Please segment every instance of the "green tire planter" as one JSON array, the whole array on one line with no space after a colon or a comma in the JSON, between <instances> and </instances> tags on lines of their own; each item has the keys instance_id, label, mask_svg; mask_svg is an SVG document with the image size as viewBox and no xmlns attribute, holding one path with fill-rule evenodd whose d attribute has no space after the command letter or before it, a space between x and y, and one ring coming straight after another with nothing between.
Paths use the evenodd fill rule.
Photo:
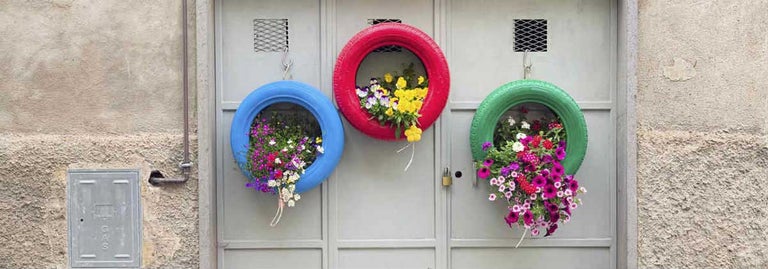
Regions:
<instances>
[{"instance_id":1,"label":"green tire planter","mask_svg":"<svg viewBox=\"0 0 768 269\"><path fill-rule=\"evenodd\" d=\"M586 123L580 108L570 95L558 87L550 83L536 80L518 80L501 86L488 95L479 106L472 121L470 132L470 144L474 161L485 159L486 152L482 150L482 144L487 141L492 141L496 125L502 115L515 106L526 103L537 103L547 107L558 115L567 133L566 144L566 157L562 162L567 174L575 174L583 161L587 147L588 139Z\"/></svg>"}]
</instances>

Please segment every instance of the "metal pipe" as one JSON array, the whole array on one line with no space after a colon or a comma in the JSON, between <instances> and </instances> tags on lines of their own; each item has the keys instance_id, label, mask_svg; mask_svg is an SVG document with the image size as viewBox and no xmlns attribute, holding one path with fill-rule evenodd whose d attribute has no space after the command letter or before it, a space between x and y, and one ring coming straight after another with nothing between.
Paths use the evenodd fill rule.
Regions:
<instances>
[{"instance_id":1,"label":"metal pipe","mask_svg":"<svg viewBox=\"0 0 768 269\"><path fill-rule=\"evenodd\" d=\"M182 0L182 39L183 47L182 51L183 87L183 115L184 121L183 125L184 131L183 138L184 136L183 147L184 152L183 161L179 166L182 171L183 177L179 178L165 178L159 172L157 176L150 175L149 183L153 185L158 185L168 183L184 183L188 181L190 177L190 172L192 164L190 160L189 137L189 96L188 73L188 18L187 14L188 10L187 5L187 0Z\"/></svg>"}]
</instances>

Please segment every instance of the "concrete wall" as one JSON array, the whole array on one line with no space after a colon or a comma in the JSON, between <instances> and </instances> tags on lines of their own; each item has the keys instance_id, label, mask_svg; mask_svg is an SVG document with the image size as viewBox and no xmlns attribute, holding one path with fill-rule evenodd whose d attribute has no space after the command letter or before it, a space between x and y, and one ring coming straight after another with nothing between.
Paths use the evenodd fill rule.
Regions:
<instances>
[{"instance_id":1,"label":"concrete wall","mask_svg":"<svg viewBox=\"0 0 768 269\"><path fill-rule=\"evenodd\" d=\"M768 185L763 183L768 177L768 14L768 1L717 1L675 0L663 1L641 0L639 4L638 91L637 97L638 137L638 263L641 268L665 267L676 268L768 268L768 209L765 205L768 194Z\"/></svg>"},{"instance_id":2,"label":"concrete wall","mask_svg":"<svg viewBox=\"0 0 768 269\"><path fill-rule=\"evenodd\" d=\"M131 0L74 1L70 0L0 0L0 124L0 268L67 268L67 237L65 188L67 168L137 168L141 170L141 193L143 208L143 268L196 268L198 261L197 182L194 178L184 186L151 187L146 181L152 168L164 171L167 177L179 175L178 164L182 160L181 35L181 1ZM194 87L195 59L191 58L191 82ZM190 19L194 25L194 2L190 1ZM190 28L190 41L194 48L194 28ZM196 55L192 47L189 55Z\"/></svg>"}]
</instances>

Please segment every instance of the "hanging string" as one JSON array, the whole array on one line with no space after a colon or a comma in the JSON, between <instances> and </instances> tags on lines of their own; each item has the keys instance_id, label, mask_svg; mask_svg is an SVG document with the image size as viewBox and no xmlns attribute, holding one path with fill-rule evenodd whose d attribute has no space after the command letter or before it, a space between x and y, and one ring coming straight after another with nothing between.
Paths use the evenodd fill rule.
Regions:
<instances>
[{"instance_id":1,"label":"hanging string","mask_svg":"<svg viewBox=\"0 0 768 269\"><path fill-rule=\"evenodd\" d=\"M408 170L408 169L412 163L415 156L415 143L409 143L409 144L402 148L397 151L397 153L399 153L409 147L413 148L412 149L412 153L409 161L404 169L404 172Z\"/></svg>"},{"instance_id":2,"label":"hanging string","mask_svg":"<svg viewBox=\"0 0 768 269\"><path fill-rule=\"evenodd\" d=\"M284 49L284 51L281 62L283 71L283 80L288 80L292 78L292 75L290 74L290 70L292 66L293 62L288 56L288 48L287 45Z\"/></svg>"},{"instance_id":3,"label":"hanging string","mask_svg":"<svg viewBox=\"0 0 768 269\"><path fill-rule=\"evenodd\" d=\"M518 248L519 246L522 242L525 236L528 232L529 228L526 227L525 232L524 230L520 239L516 245L515 248Z\"/></svg>"},{"instance_id":4,"label":"hanging string","mask_svg":"<svg viewBox=\"0 0 768 269\"><path fill-rule=\"evenodd\" d=\"M528 79L530 75L532 64L530 60L528 55L529 51L527 48L524 52L523 57L523 73L524 71L523 77L524 79Z\"/></svg>"},{"instance_id":5,"label":"hanging string","mask_svg":"<svg viewBox=\"0 0 768 269\"><path fill-rule=\"evenodd\" d=\"M275 215L272 220L270 224L271 227L275 227L279 222L281 218L283 211L284 207L284 203L279 194L278 195L278 208Z\"/></svg>"}]
</instances>

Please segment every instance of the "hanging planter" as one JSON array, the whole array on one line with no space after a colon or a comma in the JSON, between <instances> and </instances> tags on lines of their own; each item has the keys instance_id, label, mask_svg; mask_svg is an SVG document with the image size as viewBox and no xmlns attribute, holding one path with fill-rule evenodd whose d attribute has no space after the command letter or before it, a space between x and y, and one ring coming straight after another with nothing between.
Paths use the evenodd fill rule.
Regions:
<instances>
[{"instance_id":1,"label":"hanging planter","mask_svg":"<svg viewBox=\"0 0 768 269\"><path fill-rule=\"evenodd\" d=\"M269 129L267 122L254 122L258 115L269 106L278 103L290 103L298 105L304 108L314 116L322 132L322 136L305 142L300 138L295 141L288 141L284 150L294 156L309 152L318 153L310 165L304 170L302 160L295 161L288 159L275 162L275 156L279 156L280 150L275 154L268 156L271 160L267 165L278 165L295 168L296 174L290 181L295 181L295 188L292 192L297 194L305 192L319 185L332 173L339 161L344 150L344 132L339 115L330 100L318 90L304 83L293 81L279 81L264 85L250 93L240 104L233 118L230 133L230 143L235 160L245 176L251 181L249 187L259 188L258 184L266 183L265 178L254 178L253 169L247 169L254 164L253 152L249 157L249 151L254 146L252 138L257 138L263 133L254 133L262 130L254 130L253 127L260 124L265 125L264 129ZM289 169L272 169L270 177L280 179ZM275 141L263 141L264 145L255 145L261 147L275 146ZM273 176L279 170L280 175Z\"/></svg>"},{"instance_id":2,"label":"hanging planter","mask_svg":"<svg viewBox=\"0 0 768 269\"><path fill-rule=\"evenodd\" d=\"M587 129L584 117L577 103L564 91L551 83L535 80L518 80L501 86L488 95L479 106L473 119L470 129L470 145L474 160L483 160L487 154L483 149L482 144L493 140L496 125L502 115L515 106L527 103L537 103L547 107L560 118L562 124L568 135L566 141L567 145L566 152L568 157L562 162L567 174L575 174L579 168L586 153L587 143Z\"/></svg>"},{"instance_id":3,"label":"hanging planter","mask_svg":"<svg viewBox=\"0 0 768 269\"><path fill-rule=\"evenodd\" d=\"M508 204L509 211L504 219L508 226L519 225L526 229L517 245L519 246L528 230L534 237L545 231L545 236L552 235L557 229L559 224L568 222L574 210L581 204L581 199L576 196L586 192L585 188L580 186L574 175L583 161L587 145L587 131L584 117L578 105L566 92L550 83L534 80L520 80L503 85L495 90L480 104L471 124L470 135L470 144L477 171L477 178L487 180L490 190L488 199L492 201L501 200ZM535 120L529 118L527 108L521 107L519 115L512 115L502 118L512 107L532 103L545 106L555 114Z\"/></svg>"},{"instance_id":4,"label":"hanging planter","mask_svg":"<svg viewBox=\"0 0 768 269\"><path fill-rule=\"evenodd\" d=\"M395 140L408 138L409 142L419 141L416 137L420 138L421 130L430 127L441 113L448 99L450 79L447 62L439 47L427 34L412 26L398 23L382 23L367 28L353 36L339 54L334 72L333 83L334 95L339 109L352 126L371 137L384 140ZM365 108L365 101L361 101L361 91L355 84L356 76L359 65L368 54L378 48L391 45L399 46L409 50L422 61L427 72L428 90L421 78L418 82L408 82L403 89L410 87L424 87L414 89L423 90L423 96L412 96L417 106L413 109L418 117L415 121L418 126L407 127L397 127L399 123L385 122L383 118L375 117ZM398 84L398 77L390 83ZM394 88L389 90L395 92Z\"/></svg>"}]
</instances>

